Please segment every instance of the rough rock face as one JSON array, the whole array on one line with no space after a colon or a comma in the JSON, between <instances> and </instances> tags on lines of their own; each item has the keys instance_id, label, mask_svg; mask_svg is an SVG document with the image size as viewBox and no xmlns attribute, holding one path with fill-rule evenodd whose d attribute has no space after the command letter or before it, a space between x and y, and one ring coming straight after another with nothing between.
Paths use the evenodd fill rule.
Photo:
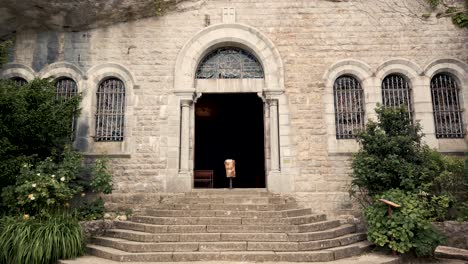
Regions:
<instances>
[{"instance_id":1,"label":"rough rock face","mask_svg":"<svg viewBox=\"0 0 468 264\"><path fill-rule=\"evenodd\" d=\"M30 0L26 1L12 0L1 0L0 11L0 39L4 38L14 32L29 29L77 31L98 27L120 22L155 16L166 11L195 8L203 3L203 0L75 0L71 1L57 0Z\"/></svg>"}]
</instances>

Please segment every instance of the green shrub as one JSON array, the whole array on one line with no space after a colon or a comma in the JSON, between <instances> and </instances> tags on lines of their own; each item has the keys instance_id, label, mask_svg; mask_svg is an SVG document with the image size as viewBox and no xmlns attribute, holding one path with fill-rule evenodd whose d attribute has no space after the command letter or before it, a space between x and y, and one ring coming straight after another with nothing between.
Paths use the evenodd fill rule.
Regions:
<instances>
[{"instance_id":1,"label":"green shrub","mask_svg":"<svg viewBox=\"0 0 468 264\"><path fill-rule=\"evenodd\" d=\"M77 213L79 220L93 220L102 219L104 215L105 211L104 202L101 198L97 198L97 199L91 202L85 202L82 206L77 209Z\"/></svg>"},{"instance_id":2,"label":"green shrub","mask_svg":"<svg viewBox=\"0 0 468 264\"><path fill-rule=\"evenodd\" d=\"M28 163L33 165L49 157L62 152L65 145L69 144L72 132L71 126L73 118L77 116L80 96L78 95L68 100L60 100L56 98L56 90L54 84L46 79L41 80L37 79L19 88L13 82L6 80L0 80L0 190L5 187L14 184L23 164ZM2 207L0 203L0 212Z\"/></svg>"},{"instance_id":3,"label":"green shrub","mask_svg":"<svg viewBox=\"0 0 468 264\"><path fill-rule=\"evenodd\" d=\"M69 148L65 148L65 150L60 157L48 158L40 162L34 167L28 163L23 165L14 185L5 188L2 197L12 212L27 214L33 216L38 214L44 216L60 208L68 207L70 199L76 194L80 192L84 188L74 183L77 177L83 169L82 162L82 156Z\"/></svg>"},{"instance_id":4,"label":"green shrub","mask_svg":"<svg viewBox=\"0 0 468 264\"><path fill-rule=\"evenodd\" d=\"M372 242L380 246L385 246L397 252L402 253L413 252L418 256L431 256L438 245L442 242L442 238L432 226L428 220L429 213L424 206L421 200L417 195L410 193L406 193L402 190L394 189L375 197L375 203L364 210L364 214L366 218L368 226L368 239ZM401 205L401 207L394 209L391 219L388 217L387 206L376 199L383 198Z\"/></svg>"},{"instance_id":5,"label":"green shrub","mask_svg":"<svg viewBox=\"0 0 468 264\"><path fill-rule=\"evenodd\" d=\"M43 264L56 263L60 259L65 259L74 258L83 255L85 251L84 235L81 227L76 219L67 214L63 213L49 218L41 218L19 219L8 217L1 219L0 223L0 264Z\"/></svg>"},{"instance_id":6,"label":"green shrub","mask_svg":"<svg viewBox=\"0 0 468 264\"><path fill-rule=\"evenodd\" d=\"M97 159L92 167L91 177L92 175L90 186L92 191L95 192L101 192L105 194L109 194L112 193L112 179L109 167L108 166L108 160L109 159L106 158L102 159Z\"/></svg>"}]
</instances>

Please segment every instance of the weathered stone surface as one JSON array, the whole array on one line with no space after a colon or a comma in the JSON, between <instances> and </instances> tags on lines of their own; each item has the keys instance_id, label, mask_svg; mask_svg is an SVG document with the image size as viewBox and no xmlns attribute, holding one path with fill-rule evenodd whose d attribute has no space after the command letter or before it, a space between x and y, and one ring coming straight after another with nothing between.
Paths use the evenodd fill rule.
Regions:
<instances>
[{"instance_id":1,"label":"weathered stone surface","mask_svg":"<svg viewBox=\"0 0 468 264\"><path fill-rule=\"evenodd\" d=\"M92 237L96 236L100 236L106 233L106 231L113 228L114 226L114 222L110 220L96 220L92 221L84 221L80 222L80 224L84 232L86 239L90 239Z\"/></svg>"},{"instance_id":2,"label":"weathered stone surface","mask_svg":"<svg viewBox=\"0 0 468 264\"><path fill-rule=\"evenodd\" d=\"M432 223L436 228L438 230L447 238L446 242L443 244L446 246L464 249L468 249L468 222L447 221L443 222L438 222Z\"/></svg>"}]
</instances>

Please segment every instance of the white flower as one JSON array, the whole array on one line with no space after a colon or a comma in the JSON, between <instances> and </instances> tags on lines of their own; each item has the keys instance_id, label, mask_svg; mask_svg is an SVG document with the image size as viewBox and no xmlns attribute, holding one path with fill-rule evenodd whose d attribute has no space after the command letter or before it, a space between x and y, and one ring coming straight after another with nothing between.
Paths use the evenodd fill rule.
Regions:
<instances>
[{"instance_id":1,"label":"white flower","mask_svg":"<svg viewBox=\"0 0 468 264\"><path fill-rule=\"evenodd\" d=\"M28 164L23 164L23 168L24 166L26 169L27 165Z\"/></svg>"},{"instance_id":2,"label":"white flower","mask_svg":"<svg viewBox=\"0 0 468 264\"><path fill-rule=\"evenodd\" d=\"M60 180L60 181L64 182L62 181L65 181L65 177L61 177Z\"/></svg>"},{"instance_id":3,"label":"white flower","mask_svg":"<svg viewBox=\"0 0 468 264\"><path fill-rule=\"evenodd\" d=\"M40 173L35 174L38 176L40 176Z\"/></svg>"},{"instance_id":4,"label":"white flower","mask_svg":"<svg viewBox=\"0 0 468 264\"><path fill-rule=\"evenodd\" d=\"M38 186L34 183L33 185L32 183L32 187L36 188L34 187Z\"/></svg>"},{"instance_id":5,"label":"white flower","mask_svg":"<svg viewBox=\"0 0 468 264\"><path fill-rule=\"evenodd\" d=\"M33 196L29 199L34 200L35 200L35 197Z\"/></svg>"},{"instance_id":6,"label":"white flower","mask_svg":"<svg viewBox=\"0 0 468 264\"><path fill-rule=\"evenodd\" d=\"M52 178L56 178L55 177L54 173L53 175L51 175Z\"/></svg>"}]
</instances>

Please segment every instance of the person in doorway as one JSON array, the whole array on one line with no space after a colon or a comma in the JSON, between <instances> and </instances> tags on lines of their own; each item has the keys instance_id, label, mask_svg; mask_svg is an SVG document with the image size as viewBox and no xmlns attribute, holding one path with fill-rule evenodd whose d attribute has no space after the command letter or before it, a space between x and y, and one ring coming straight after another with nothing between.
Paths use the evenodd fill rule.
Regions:
<instances>
[{"instance_id":1,"label":"person in doorway","mask_svg":"<svg viewBox=\"0 0 468 264\"><path fill-rule=\"evenodd\" d=\"M236 177L235 162L235 160L231 159L226 159L224 162L226 173L226 177L229 178L230 184L230 189L232 189L232 179Z\"/></svg>"}]
</instances>

